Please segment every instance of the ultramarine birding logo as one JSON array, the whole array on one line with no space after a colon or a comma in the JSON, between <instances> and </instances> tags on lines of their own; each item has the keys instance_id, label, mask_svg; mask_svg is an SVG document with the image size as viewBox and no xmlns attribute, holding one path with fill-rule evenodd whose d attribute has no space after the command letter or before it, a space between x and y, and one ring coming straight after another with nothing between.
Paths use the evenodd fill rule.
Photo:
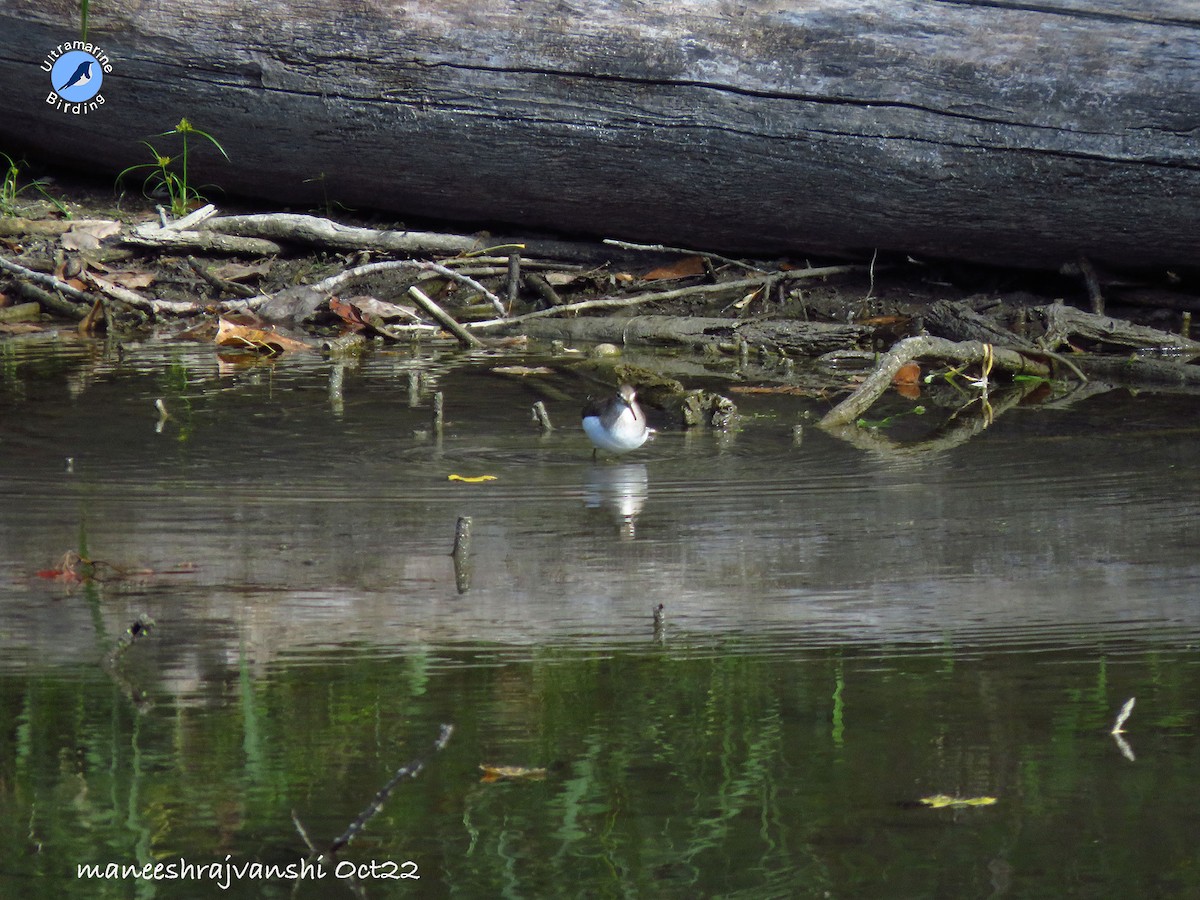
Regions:
<instances>
[{"instance_id":1,"label":"ultramarine birding logo","mask_svg":"<svg viewBox=\"0 0 1200 900\"><path fill-rule=\"evenodd\" d=\"M85 41L71 41L60 44L48 53L41 66L42 70L48 72L51 89L46 100L48 104L65 113L76 115L85 115L100 108L106 102L101 91L105 75L112 73L112 66L107 55L100 47Z\"/></svg>"}]
</instances>

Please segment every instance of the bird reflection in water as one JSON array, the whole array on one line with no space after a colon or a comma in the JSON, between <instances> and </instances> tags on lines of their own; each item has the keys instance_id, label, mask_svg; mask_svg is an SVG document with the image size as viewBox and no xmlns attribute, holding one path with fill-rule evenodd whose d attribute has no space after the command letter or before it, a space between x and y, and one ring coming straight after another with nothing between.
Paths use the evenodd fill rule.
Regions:
<instances>
[{"instance_id":1,"label":"bird reflection in water","mask_svg":"<svg viewBox=\"0 0 1200 900\"><path fill-rule=\"evenodd\" d=\"M648 473L645 464L594 465L589 467L584 484L586 508L605 508L617 523L621 537L631 540L635 535L636 518L642 510L648 496Z\"/></svg>"}]
</instances>

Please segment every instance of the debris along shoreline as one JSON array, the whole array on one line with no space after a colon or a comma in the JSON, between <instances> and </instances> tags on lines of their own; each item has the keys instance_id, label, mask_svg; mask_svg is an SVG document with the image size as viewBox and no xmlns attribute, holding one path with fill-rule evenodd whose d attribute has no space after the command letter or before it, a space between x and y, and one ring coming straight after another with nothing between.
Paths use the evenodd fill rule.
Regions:
<instances>
[{"instance_id":1,"label":"debris along shoreline","mask_svg":"<svg viewBox=\"0 0 1200 900\"><path fill-rule=\"evenodd\" d=\"M920 394L958 415L971 406L984 427L1015 401L1028 402L1036 385L1047 400L1060 399L1090 381L1200 391L1200 343L1190 338L1192 310L1200 307L1200 292L1176 273L1120 280L1099 274L1083 257L1065 274L943 268L935 262L870 258L826 264L734 259L712 253L657 245L500 237L350 226L325 217L289 213L222 216L211 204L172 222L161 209L155 220L0 217L0 334L42 329L41 316L70 321L84 334L171 330L233 350L265 355L299 351L360 352L375 342L453 341L472 350L517 337L550 342L675 345L734 358L742 373L740 390L807 392L829 406L819 425L832 432L880 430L866 414L893 386L910 407ZM728 399L710 397L682 421L726 424L733 420ZM685 408L678 382L648 386L659 401ZM628 367L608 362L600 380L639 379ZM1105 315L1106 302L1147 323ZM951 387L948 398L938 398L937 384Z\"/></svg>"}]
</instances>

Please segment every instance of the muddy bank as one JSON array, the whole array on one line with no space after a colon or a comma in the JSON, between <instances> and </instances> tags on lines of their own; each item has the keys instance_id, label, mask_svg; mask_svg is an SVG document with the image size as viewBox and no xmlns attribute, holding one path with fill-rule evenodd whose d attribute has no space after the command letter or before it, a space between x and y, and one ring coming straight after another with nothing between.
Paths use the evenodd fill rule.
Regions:
<instances>
[{"instance_id":1,"label":"muddy bank","mask_svg":"<svg viewBox=\"0 0 1200 900\"><path fill-rule=\"evenodd\" d=\"M0 221L0 334L62 328L121 336L154 331L217 344L219 352L250 360L291 352L358 353L396 342L455 342L473 351L520 341L555 352L563 365L595 384L638 383L651 401L676 410L680 424L729 424L729 406L706 396L699 411L687 412L687 365L676 373L639 371L620 362L619 349L654 343L678 346L680 360L725 358L737 364L728 390L803 391L828 402L825 428L879 425L867 412L884 395L910 407L931 403L990 422L1008 402L1031 402L1035 386L1045 398L1121 385L1193 390L1200 384L1200 344L1191 339L1191 317L1200 300L1194 272L1113 273L1083 260L1059 272L1034 273L873 254L860 260L732 258L668 246L404 228L359 217L222 211L208 205L175 220L139 197L115 207L108 196L58 188L42 189L45 199L11 207Z\"/></svg>"}]
</instances>

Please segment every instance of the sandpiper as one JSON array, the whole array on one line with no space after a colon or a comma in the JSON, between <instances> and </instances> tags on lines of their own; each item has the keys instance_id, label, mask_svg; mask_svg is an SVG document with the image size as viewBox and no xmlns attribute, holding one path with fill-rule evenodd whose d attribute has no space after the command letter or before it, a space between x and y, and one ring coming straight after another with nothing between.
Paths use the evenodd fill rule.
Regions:
<instances>
[{"instance_id":1,"label":"sandpiper","mask_svg":"<svg viewBox=\"0 0 1200 900\"><path fill-rule=\"evenodd\" d=\"M651 431L647 426L645 415L636 400L636 393L632 386L624 383L615 394L598 401L590 399L582 412L582 428L597 448L619 454L636 449L645 443Z\"/></svg>"}]
</instances>

